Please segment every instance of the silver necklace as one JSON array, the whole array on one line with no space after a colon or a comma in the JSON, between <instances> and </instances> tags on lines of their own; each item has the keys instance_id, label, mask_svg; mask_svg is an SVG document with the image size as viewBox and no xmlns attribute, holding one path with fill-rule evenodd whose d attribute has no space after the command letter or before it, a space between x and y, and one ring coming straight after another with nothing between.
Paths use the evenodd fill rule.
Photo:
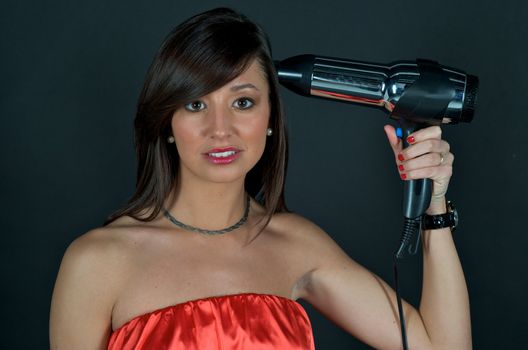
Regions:
<instances>
[{"instance_id":1,"label":"silver necklace","mask_svg":"<svg viewBox=\"0 0 528 350\"><path fill-rule=\"evenodd\" d=\"M250 202L250 197L248 193L247 195L246 206L244 214L242 218L238 222L231 226L220 230L208 230L199 228L185 224L179 221L175 218L164 208L163 210L164 216L174 224L179 227L189 231L197 232L208 235L216 235L221 234L232 231L243 225L247 220L249 212Z\"/></svg>"}]
</instances>

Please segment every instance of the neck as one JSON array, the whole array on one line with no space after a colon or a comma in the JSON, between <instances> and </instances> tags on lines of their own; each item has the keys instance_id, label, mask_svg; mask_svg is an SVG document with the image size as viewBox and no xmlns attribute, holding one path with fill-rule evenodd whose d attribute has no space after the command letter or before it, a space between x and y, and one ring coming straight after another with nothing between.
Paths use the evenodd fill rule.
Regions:
<instances>
[{"instance_id":1,"label":"neck","mask_svg":"<svg viewBox=\"0 0 528 350\"><path fill-rule=\"evenodd\" d=\"M188 225L207 230L218 230L223 229L232 225L239 221L243 215L246 207L246 197L243 178L234 182L226 183L217 183L202 181L194 181L191 183L184 183L184 179L180 178L180 182L172 192L167 202L166 209L178 220Z\"/></svg>"}]
</instances>

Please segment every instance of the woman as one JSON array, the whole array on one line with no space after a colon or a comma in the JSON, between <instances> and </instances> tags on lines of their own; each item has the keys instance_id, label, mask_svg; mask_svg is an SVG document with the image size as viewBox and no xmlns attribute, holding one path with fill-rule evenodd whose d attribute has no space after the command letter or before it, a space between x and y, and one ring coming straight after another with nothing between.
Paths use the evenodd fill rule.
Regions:
<instances>
[{"instance_id":1,"label":"woman","mask_svg":"<svg viewBox=\"0 0 528 350\"><path fill-rule=\"evenodd\" d=\"M283 187L287 162L287 141L269 46L264 31L243 16L228 9L216 9L195 16L180 25L167 37L150 68L140 97L135 121L138 176L136 192L126 207L111 215L104 227L94 229L75 240L66 251L56 283L51 307L50 336L52 349L259 349L314 348L309 318L295 299L303 298L348 332L375 348L389 349L402 347L394 292L385 282L349 258L325 232L305 218L287 211L284 200ZM419 310L404 302L410 349L471 349L468 297L461 266L448 228L424 231L424 275L423 294ZM385 130L403 179L433 178L433 197L427 214L446 213L445 196L452 169L453 157L437 126L412 133L411 146L403 150L393 127L386 125Z\"/></svg>"}]
</instances>

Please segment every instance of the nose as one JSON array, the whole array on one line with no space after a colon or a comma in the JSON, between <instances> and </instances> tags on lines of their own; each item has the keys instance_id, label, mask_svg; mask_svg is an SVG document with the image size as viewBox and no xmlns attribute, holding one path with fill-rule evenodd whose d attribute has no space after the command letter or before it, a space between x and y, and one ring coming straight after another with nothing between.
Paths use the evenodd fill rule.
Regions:
<instances>
[{"instance_id":1,"label":"nose","mask_svg":"<svg viewBox=\"0 0 528 350\"><path fill-rule=\"evenodd\" d=\"M209 134L211 138L218 138L218 139L230 137L233 132L233 129L231 111L227 108L215 107L209 109L210 114L209 117L210 123Z\"/></svg>"}]
</instances>

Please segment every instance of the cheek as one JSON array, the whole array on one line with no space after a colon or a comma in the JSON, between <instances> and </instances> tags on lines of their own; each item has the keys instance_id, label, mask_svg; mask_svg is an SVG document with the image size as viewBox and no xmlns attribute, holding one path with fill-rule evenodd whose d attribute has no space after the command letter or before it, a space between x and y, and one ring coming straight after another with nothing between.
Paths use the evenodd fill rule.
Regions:
<instances>
[{"instance_id":1,"label":"cheek","mask_svg":"<svg viewBox=\"0 0 528 350\"><path fill-rule=\"evenodd\" d=\"M263 117L255 119L247 129L247 133L246 135L248 139L251 139L252 143L254 143L255 152L262 153L264 150L267 138L266 133L266 129L268 128L269 120L269 113L269 109L265 109L263 112Z\"/></svg>"},{"instance_id":2,"label":"cheek","mask_svg":"<svg viewBox=\"0 0 528 350\"><path fill-rule=\"evenodd\" d=\"M198 139L199 141L199 135L197 135L197 129L192 127L187 126L182 123L172 123L172 128L173 134L176 140L175 145L181 158L185 158L185 155L193 150L197 145L195 144Z\"/></svg>"}]
</instances>

